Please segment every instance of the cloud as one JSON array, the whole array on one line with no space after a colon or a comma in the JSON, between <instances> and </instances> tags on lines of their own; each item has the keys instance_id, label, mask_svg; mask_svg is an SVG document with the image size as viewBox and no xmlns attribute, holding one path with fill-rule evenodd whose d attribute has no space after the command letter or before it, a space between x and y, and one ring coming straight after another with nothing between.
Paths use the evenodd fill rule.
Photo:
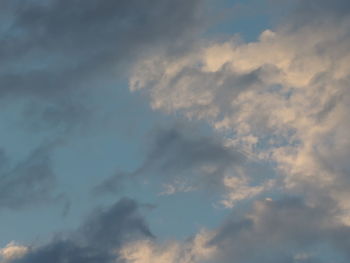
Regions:
<instances>
[{"instance_id":1,"label":"cloud","mask_svg":"<svg viewBox=\"0 0 350 263\"><path fill-rule=\"evenodd\" d=\"M254 42L245 43L237 37L222 41L202 41L197 48L182 56L174 56L159 51L136 64L130 79L130 87L132 91L145 90L149 96L152 108L169 113L179 112L189 119L205 120L226 139L224 144L275 168L280 186L290 193L305 195L315 202L332 197L342 209L344 214L343 220L347 222L350 209L348 202L348 179L350 168L345 158L350 154L349 127L350 98L348 93L350 67L348 47L350 42L349 33L350 16L347 1L336 1L334 5L326 1L301 1L298 7L305 11L303 21L293 12L284 25L280 25L274 30L268 29L262 32L258 40ZM325 23L317 24L318 19L323 19Z\"/></svg>"},{"instance_id":2,"label":"cloud","mask_svg":"<svg viewBox=\"0 0 350 263\"><path fill-rule=\"evenodd\" d=\"M302 200L297 198L287 198L275 201L271 200L259 201L256 202L252 211L248 213L242 218L238 220L237 216L229 218L216 232L214 236L208 244L219 249L217 261L222 262L232 262L232 260L239 262L328 262L327 259L334 260L334 262L346 262L349 258L348 249L348 244L350 236L349 227L342 224L337 217L337 212L330 207L324 206L311 206L307 204Z\"/></svg>"},{"instance_id":3,"label":"cloud","mask_svg":"<svg viewBox=\"0 0 350 263\"><path fill-rule=\"evenodd\" d=\"M16 242L9 242L4 248L0 249L0 258L3 260L0 262L8 262L17 258L19 258L23 256L28 252L28 248L25 246L20 245L15 243Z\"/></svg>"},{"instance_id":4,"label":"cloud","mask_svg":"<svg viewBox=\"0 0 350 263\"><path fill-rule=\"evenodd\" d=\"M117 202L109 208L96 210L92 216L75 232L71 233L66 237L58 236L48 243L40 246L36 246L20 247L23 253L19 254L15 257L7 256L10 253L4 254L8 263L29 263L34 262L39 263L48 261L58 263L68 262L72 263L89 262L99 262L103 263L112 262L119 262L117 250L124 242L130 242L137 238L154 238L139 211L140 207L136 202L130 199L124 198ZM7 252L10 248L12 252L16 248L11 244L1 250Z\"/></svg>"},{"instance_id":5,"label":"cloud","mask_svg":"<svg viewBox=\"0 0 350 263\"><path fill-rule=\"evenodd\" d=\"M0 70L0 95L3 103L17 103L24 106L23 122L30 123L32 127L63 129L68 131L91 118L95 109L91 102L92 92L102 92L105 86L118 86L123 81L131 63L138 57L157 47L176 52L184 46L190 46L193 38L199 31L204 10L202 0L178 1L151 1L147 0L117 1L110 0L97 2L92 0L84 1L52 0L43 2L34 0L25 2L6 0L1 2L0 53L1 66Z\"/></svg>"},{"instance_id":6,"label":"cloud","mask_svg":"<svg viewBox=\"0 0 350 263\"><path fill-rule=\"evenodd\" d=\"M296 7L291 17L292 21L291 22L293 25L302 26L308 23L322 23L318 25L329 22L326 20L334 20L336 21L342 19L350 14L350 5L348 1L344 0L337 0L330 2L326 0L317 1L313 0L309 1L303 1L299 0L296 4Z\"/></svg>"},{"instance_id":7,"label":"cloud","mask_svg":"<svg viewBox=\"0 0 350 263\"><path fill-rule=\"evenodd\" d=\"M131 199L124 198L106 210L99 209L93 212L93 216L79 229L82 234L83 242L86 242L95 246L101 249L115 248L120 246L120 244L134 237L140 236L152 238L153 236L142 216L140 215L139 210L143 207L135 201Z\"/></svg>"},{"instance_id":8,"label":"cloud","mask_svg":"<svg viewBox=\"0 0 350 263\"><path fill-rule=\"evenodd\" d=\"M0 78L2 96L8 95L15 96L31 95L45 97L61 97L70 89L77 89L80 81L99 74L103 76L104 71L115 71L115 64L130 59L140 52L141 48L162 43L164 45L181 41L197 26L197 21L200 10L201 1L195 0L178 2L174 4L170 1L105 1L96 3L96 1L58 1L54 0L43 3L39 1L29 1L24 4L19 1L4 1L1 13L5 14L3 21L5 25L1 33L0 38L2 45L1 59L3 63Z\"/></svg>"},{"instance_id":9,"label":"cloud","mask_svg":"<svg viewBox=\"0 0 350 263\"><path fill-rule=\"evenodd\" d=\"M120 193L126 180L146 178L156 178L162 182L164 189L159 193L162 195L171 195L180 192L185 192L201 190L220 193L224 193L222 204L226 206L232 206L238 201L248 198L255 197L263 191L272 186L272 181L260 185L259 182L266 172L262 166L259 172L246 170L243 166L249 163L253 163L258 167L259 165L247 157L244 153L233 150L231 147L226 147L220 139L209 136L198 136L198 131L194 131L188 128L177 126L166 129L160 128L154 130L148 138L149 144L149 149L147 154L145 160L139 168L133 172L127 173L120 172L104 181L95 187L93 191L98 194L111 193Z\"/></svg>"},{"instance_id":10,"label":"cloud","mask_svg":"<svg viewBox=\"0 0 350 263\"><path fill-rule=\"evenodd\" d=\"M237 211L233 213L217 228L210 230L202 230L192 237L184 241L158 242L150 240L139 240L124 244L120 250L121 258L125 259L127 263L169 262L184 263L234 262L243 263L266 263L289 262L294 263L305 262L336 262L342 263L348 262L350 256L349 251L350 228L342 223L337 216L338 211L330 203L319 206L308 205L301 198L285 197L277 200L268 199L255 202L253 208L249 211Z\"/></svg>"},{"instance_id":11,"label":"cloud","mask_svg":"<svg viewBox=\"0 0 350 263\"><path fill-rule=\"evenodd\" d=\"M1 41L5 49L1 56L6 63L0 74L1 92L8 97L20 95L40 97L60 104L69 92L74 93L77 88L101 73L110 74L116 64L123 66L130 53L141 48L137 42L146 43L150 56L140 58L130 78L130 90L147 90L152 108L169 113L179 112L189 119L206 120L224 139L203 136L176 128L157 131L144 163L134 172L117 174L96 188L97 192L117 192L124 179L156 174L166 185L163 195L199 189L221 189L225 194L223 204L230 208L237 201L262 196L264 192L281 188L293 197L255 201L252 209L247 212L237 209L217 228L202 231L185 241L157 242L139 212L140 206L134 201L124 198L109 209L99 209L76 231L66 236L58 236L49 243L36 247L26 247L10 244L0 251L9 263L79 262L174 263L234 262L241 263L283 262L344 263L350 260L350 241L349 170L348 157L350 153L349 126L350 99L348 89L350 83L349 30L349 1L337 0L332 4L328 1L299 1L296 10L283 26L263 31L257 41L246 44L236 37L225 41L199 41L198 47L170 51L156 45L171 45L174 34L185 40L195 28L198 1L158 2L155 9L149 8L150 1L87 1L81 6L82 1L52 1L42 4L33 0L19 7L19 1L5 2L3 12L17 10L18 16L7 15L0 31L7 39ZM25 196L37 196L26 190L20 182L43 182L36 171L49 171L49 158L44 154L33 154L40 157L31 159L9 176L5 172L3 182L11 189L25 189ZM255 165L255 169L268 165L274 168L273 175L256 177L251 172ZM33 166L34 175L16 180L16 175ZM5 191L5 196L16 197ZM25 199L20 195L19 205Z\"/></svg>"},{"instance_id":12,"label":"cloud","mask_svg":"<svg viewBox=\"0 0 350 263\"><path fill-rule=\"evenodd\" d=\"M350 99L348 89L350 83L349 44L350 7L348 1L340 0L335 2L323 1L299 1L284 22L275 28L263 31L257 41L245 43L236 36L226 40L203 40L196 48L181 56L173 56L161 51L153 54L136 64L129 83L131 91L146 90L152 108L169 114L180 113L188 119L205 120L223 137L225 146L250 156L274 168L276 176L273 188L280 187L287 193L298 198L256 201L252 210L244 215L237 211L218 228L211 232L211 237L204 247L213 248L215 252L206 262L270 262L349 262L349 256L349 177L350 165L345 161L350 152L349 128ZM239 195L240 191L235 189L230 193ZM262 186L261 193L271 188ZM237 179L233 179L233 185L237 185ZM268 177L263 179L268 183Z\"/></svg>"},{"instance_id":13,"label":"cloud","mask_svg":"<svg viewBox=\"0 0 350 263\"><path fill-rule=\"evenodd\" d=\"M66 142L73 129L89 122L98 110L92 102L94 95L91 90L103 93L103 86L119 85L130 64L136 58L156 47L174 50L185 43L190 43L193 34L199 30L203 4L202 0L178 1L163 1L135 0L129 1L59 0L41 1L33 0L24 2L20 1L5 0L1 2L0 15L0 61L0 95L3 105L10 105L21 109L15 120L25 132L50 132L51 137ZM51 168L50 146L45 149L38 145L38 149L30 158L0 175L0 207L21 207L36 200L45 200L53 188L55 177ZM12 115L9 120L14 121Z\"/></svg>"},{"instance_id":14,"label":"cloud","mask_svg":"<svg viewBox=\"0 0 350 263\"><path fill-rule=\"evenodd\" d=\"M185 242L181 242L173 241L160 244L150 240L139 240L125 244L120 250L120 257L127 263L185 263L206 262L206 260L211 258L216 251L216 248L207 246L206 243L211 239L211 233L206 231L202 231L196 235L196 236Z\"/></svg>"}]
</instances>

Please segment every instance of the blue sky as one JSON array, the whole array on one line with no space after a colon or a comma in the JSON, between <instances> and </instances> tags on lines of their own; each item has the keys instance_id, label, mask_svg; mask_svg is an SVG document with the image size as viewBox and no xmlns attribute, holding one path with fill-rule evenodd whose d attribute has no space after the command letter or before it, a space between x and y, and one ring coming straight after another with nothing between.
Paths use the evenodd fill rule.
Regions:
<instances>
[{"instance_id":1,"label":"blue sky","mask_svg":"<svg viewBox=\"0 0 350 263\"><path fill-rule=\"evenodd\" d=\"M350 7L346 0L316 1L161 0L97 1L93 0L5 1L0 6L0 92L2 108L0 122L0 263L82 262L159 263L294 262L348 262L350 241L349 168L347 160L350 153L349 124L349 39Z\"/></svg>"}]
</instances>

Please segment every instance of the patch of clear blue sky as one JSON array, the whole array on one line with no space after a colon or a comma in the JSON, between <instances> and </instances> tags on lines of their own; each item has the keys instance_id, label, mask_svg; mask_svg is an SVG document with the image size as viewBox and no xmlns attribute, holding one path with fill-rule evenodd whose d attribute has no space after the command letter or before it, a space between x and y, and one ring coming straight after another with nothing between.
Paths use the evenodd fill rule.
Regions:
<instances>
[{"instance_id":1,"label":"patch of clear blue sky","mask_svg":"<svg viewBox=\"0 0 350 263\"><path fill-rule=\"evenodd\" d=\"M159 196L159 188L156 182L148 184L130 185L118 196L111 196L102 198L92 197L89 192L92 187L103 180L114 174L119 170L132 171L138 168L145 157L143 149L147 139L148 132L156 125L162 124L166 125L177 120L151 110L146 99L136 94L130 94L126 82L111 82L107 80L97 89L92 88L91 101L94 112L86 132L77 130L67 141L64 145L56 149L53 156L54 169L58 177L58 185L57 194L63 193L72 200L69 212L66 216L62 215L64 203L60 202L52 205L30 208L19 211L4 210L0 212L0 247L12 240L28 243L34 240L43 241L59 231L73 229L79 225L83 217L93 208L98 205L108 205L124 196L135 198L142 203L150 203L156 205L155 209L147 214L153 232L161 238L167 237L184 238L196 232L201 226L212 227L218 224L227 211L213 208L214 199L204 198L202 194L194 193L181 194L164 197ZM231 1L225 1L218 9L225 7L222 16L222 20L209 30L204 37L209 38L214 36L239 34L247 41L254 41L263 29L270 28L270 19L264 9L264 1L253 0L245 1ZM24 158L44 140L55 134L55 130L35 132L24 129L18 123L22 117L23 102L19 102L10 106L0 114L0 131L1 145L15 162ZM207 126L199 124L203 132L207 132Z\"/></svg>"},{"instance_id":2,"label":"patch of clear blue sky","mask_svg":"<svg viewBox=\"0 0 350 263\"><path fill-rule=\"evenodd\" d=\"M272 23L270 9L271 11L271 1L267 0L225 0L221 1L217 1L216 10L218 10L217 21L214 26L210 30L206 32L207 37L211 37L214 35L221 37L231 37L234 35L239 35L244 41L248 42L257 40L261 32L271 27Z\"/></svg>"}]
</instances>

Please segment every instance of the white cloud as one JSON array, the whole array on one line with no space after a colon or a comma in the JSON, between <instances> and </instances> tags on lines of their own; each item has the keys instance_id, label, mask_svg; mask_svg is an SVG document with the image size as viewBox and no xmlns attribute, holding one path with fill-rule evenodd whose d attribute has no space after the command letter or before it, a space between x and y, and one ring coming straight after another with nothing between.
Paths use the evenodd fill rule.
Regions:
<instances>
[{"instance_id":1,"label":"white cloud","mask_svg":"<svg viewBox=\"0 0 350 263\"><path fill-rule=\"evenodd\" d=\"M280 177L281 184L285 189L294 193L304 193L306 188L311 201L316 201L315 193L335 199L343 210L345 221L350 213L348 176L350 169L347 159L350 154L350 94L348 90L350 83L350 55L348 51L350 20L345 18L336 22L325 22L322 26L308 25L300 27L293 31L289 29L280 29L275 32L267 30L262 33L258 41L250 43L243 43L235 38L225 42L203 43L195 50L181 57L176 57L159 54L138 63L130 80L130 90L148 89L152 107L169 113L180 112L188 118L206 120L218 131L224 134L228 145L238 148L257 159L274 165ZM237 189L232 186L231 199L244 199L261 192L268 188L265 182L258 186Z\"/></svg>"},{"instance_id":2,"label":"white cloud","mask_svg":"<svg viewBox=\"0 0 350 263\"><path fill-rule=\"evenodd\" d=\"M28 251L28 247L20 245L14 242L9 242L5 247L0 249L0 255L1 263L5 263L15 259L20 258L25 255Z\"/></svg>"},{"instance_id":3,"label":"white cloud","mask_svg":"<svg viewBox=\"0 0 350 263\"><path fill-rule=\"evenodd\" d=\"M252 198L266 191L271 189L274 184L274 180L267 180L264 184L255 186L251 186L248 181L248 177L244 176L239 177L225 177L223 182L227 190L227 193L224 199L220 202L226 207L232 208L237 202L242 200Z\"/></svg>"},{"instance_id":4,"label":"white cloud","mask_svg":"<svg viewBox=\"0 0 350 263\"><path fill-rule=\"evenodd\" d=\"M213 233L202 231L197 234L193 240L186 242L180 242L174 241L163 244L159 244L149 240L141 240L127 244L119 251L120 257L128 263L188 263L205 262L205 260L210 259L216 252L216 246L207 246L207 242L212 238Z\"/></svg>"}]
</instances>

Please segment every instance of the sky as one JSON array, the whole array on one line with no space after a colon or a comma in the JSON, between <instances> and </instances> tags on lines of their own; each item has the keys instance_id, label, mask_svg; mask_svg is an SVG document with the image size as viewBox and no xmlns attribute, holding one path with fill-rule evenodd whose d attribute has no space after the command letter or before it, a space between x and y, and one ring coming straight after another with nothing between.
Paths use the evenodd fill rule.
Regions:
<instances>
[{"instance_id":1,"label":"sky","mask_svg":"<svg viewBox=\"0 0 350 263\"><path fill-rule=\"evenodd\" d=\"M345 0L38 0L0 0L0 263L294 263L350 263L350 50L350 2Z\"/></svg>"}]
</instances>

